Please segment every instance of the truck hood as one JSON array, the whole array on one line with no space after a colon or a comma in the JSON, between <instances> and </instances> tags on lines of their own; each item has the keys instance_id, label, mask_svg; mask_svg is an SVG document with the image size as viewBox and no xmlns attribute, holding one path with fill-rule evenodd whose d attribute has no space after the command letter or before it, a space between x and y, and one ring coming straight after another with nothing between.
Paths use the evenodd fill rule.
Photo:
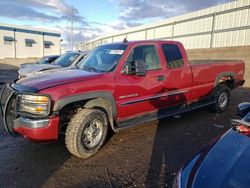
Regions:
<instances>
[{"instance_id":1,"label":"truck hood","mask_svg":"<svg viewBox=\"0 0 250 188\"><path fill-rule=\"evenodd\" d=\"M93 72L89 72L77 69L65 69L61 70L62 69L55 71L52 72L48 71L39 74L26 77L17 81L17 84L19 84L30 87L36 88L38 91L44 89L55 86L76 82L83 81L96 78L99 74L100 77L103 74Z\"/></svg>"},{"instance_id":2,"label":"truck hood","mask_svg":"<svg viewBox=\"0 0 250 188\"><path fill-rule=\"evenodd\" d=\"M41 71L60 68L62 67L58 65L46 64L31 64L33 65L28 65L23 67L18 70L19 76L24 77L29 76L33 74L35 74Z\"/></svg>"},{"instance_id":3,"label":"truck hood","mask_svg":"<svg viewBox=\"0 0 250 188\"><path fill-rule=\"evenodd\" d=\"M235 130L231 129L208 151L210 152L201 153L197 160L189 172L189 183L191 183L194 188L202 187L225 188L230 188L243 187L241 188L249 187L250 177L250 171L249 173L250 165L249 161L250 157L250 137L237 133ZM183 170L182 174L186 173L187 168Z\"/></svg>"}]
</instances>

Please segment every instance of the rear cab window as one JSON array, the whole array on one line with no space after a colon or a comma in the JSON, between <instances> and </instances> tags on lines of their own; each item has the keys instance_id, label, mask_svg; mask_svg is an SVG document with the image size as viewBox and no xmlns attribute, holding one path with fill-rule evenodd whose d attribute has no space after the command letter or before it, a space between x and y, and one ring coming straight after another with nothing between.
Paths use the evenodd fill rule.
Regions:
<instances>
[{"instance_id":1,"label":"rear cab window","mask_svg":"<svg viewBox=\"0 0 250 188\"><path fill-rule=\"evenodd\" d=\"M164 52L164 55L166 60L167 66L169 69L173 69L182 67L184 64L183 57L180 50L178 46L174 44L164 44L163 43L162 48Z\"/></svg>"}]
</instances>

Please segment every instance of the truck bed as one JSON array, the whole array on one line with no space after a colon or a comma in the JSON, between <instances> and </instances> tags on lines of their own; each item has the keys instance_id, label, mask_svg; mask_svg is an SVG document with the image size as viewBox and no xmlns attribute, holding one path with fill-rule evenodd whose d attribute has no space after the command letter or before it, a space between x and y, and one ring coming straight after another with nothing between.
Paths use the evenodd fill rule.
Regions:
<instances>
[{"instance_id":1,"label":"truck bed","mask_svg":"<svg viewBox=\"0 0 250 188\"><path fill-rule=\"evenodd\" d=\"M192 70L193 78L193 92L192 90L193 95L198 96L204 97L210 95L211 92L215 86L217 79L219 79L225 75L232 75L235 82L235 83L239 81L245 79L243 78L244 74L244 62L240 60L192 60L191 59L190 64Z\"/></svg>"},{"instance_id":2,"label":"truck bed","mask_svg":"<svg viewBox=\"0 0 250 188\"><path fill-rule=\"evenodd\" d=\"M196 59L192 60L189 60L189 63L192 64L212 64L217 63L215 64L220 63L226 63L235 62L239 60L215 60L217 59L213 60L203 59L204 60L200 59L202 60Z\"/></svg>"}]
</instances>

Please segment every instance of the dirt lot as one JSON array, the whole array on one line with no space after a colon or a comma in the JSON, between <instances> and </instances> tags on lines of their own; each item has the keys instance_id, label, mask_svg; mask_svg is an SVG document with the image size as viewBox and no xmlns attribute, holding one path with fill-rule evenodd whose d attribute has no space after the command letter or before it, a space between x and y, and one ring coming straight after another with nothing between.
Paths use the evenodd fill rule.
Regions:
<instances>
[{"instance_id":1,"label":"dirt lot","mask_svg":"<svg viewBox=\"0 0 250 188\"><path fill-rule=\"evenodd\" d=\"M63 139L56 143L50 144L41 144L31 143L19 137L13 138L7 135L3 127L2 117L0 120L0 187L87 187L171 187L173 179L179 168L205 145L210 141L230 128L230 118L236 118L235 112L237 104L244 101L249 101L250 88L247 84L244 88L235 89L232 93L232 98L230 107L228 111L220 115L211 113L207 108L200 109L183 115L179 118L170 118L145 124L138 127L122 131L110 137L103 149L94 156L87 160L79 159L73 156L66 150ZM16 72L14 67L5 68L0 73L0 81L9 82L17 76ZM5 65L0 65L3 69ZM246 79L250 79L248 74Z\"/></svg>"}]
</instances>

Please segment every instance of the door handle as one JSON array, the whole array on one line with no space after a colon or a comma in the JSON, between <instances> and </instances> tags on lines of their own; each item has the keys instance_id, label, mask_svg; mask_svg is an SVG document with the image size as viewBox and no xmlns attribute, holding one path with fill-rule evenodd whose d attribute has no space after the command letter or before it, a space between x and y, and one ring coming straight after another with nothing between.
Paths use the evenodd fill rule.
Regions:
<instances>
[{"instance_id":1,"label":"door handle","mask_svg":"<svg viewBox=\"0 0 250 188\"><path fill-rule=\"evenodd\" d=\"M167 78L163 75L159 75L158 77L157 75L157 81L162 81L166 79Z\"/></svg>"}]
</instances>

